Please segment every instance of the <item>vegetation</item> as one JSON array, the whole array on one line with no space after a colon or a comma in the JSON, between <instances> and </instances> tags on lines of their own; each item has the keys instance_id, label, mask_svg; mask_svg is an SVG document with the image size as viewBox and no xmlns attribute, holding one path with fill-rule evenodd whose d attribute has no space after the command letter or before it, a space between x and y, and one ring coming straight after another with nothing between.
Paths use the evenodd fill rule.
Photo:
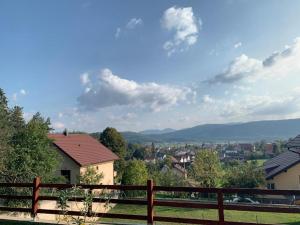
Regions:
<instances>
[{"instance_id":1,"label":"vegetation","mask_svg":"<svg viewBox=\"0 0 300 225\"><path fill-rule=\"evenodd\" d=\"M53 182L57 181L55 174L57 167L60 162L58 155L52 148L51 140L47 136L50 130L50 119L45 119L38 113L35 114L30 121L26 123L23 117L22 108L17 106L11 109L9 109L7 100L3 91L0 88L0 151L1 149L0 156L1 161L0 164L0 182L9 182L13 183L18 182L32 182L34 177L41 176L44 182ZM25 188L21 189L12 188L0 189L7 194L25 194L31 191ZM15 205L17 201L10 201L5 203ZM18 201L19 204L25 204L26 201Z\"/></svg>"},{"instance_id":2,"label":"vegetation","mask_svg":"<svg viewBox=\"0 0 300 225\"><path fill-rule=\"evenodd\" d=\"M148 174L146 166L144 162L139 160L131 160L127 165L124 172L122 179L122 184L125 185L146 185L148 176ZM127 193L126 191L126 196L130 196L130 197L144 194L144 192L138 191L128 191Z\"/></svg>"},{"instance_id":3,"label":"vegetation","mask_svg":"<svg viewBox=\"0 0 300 225\"><path fill-rule=\"evenodd\" d=\"M263 169L260 167L258 167L258 163L256 161L252 161L248 163L244 163L236 162L234 166L234 164L232 164L226 168L226 173L224 181L225 183L224 187L239 188L255 188L260 186L264 184L265 182L265 175Z\"/></svg>"},{"instance_id":4,"label":"vegetation","mask_svg":"<svg viewBox=\"0 0 300 225\"><path fill-rule=\"evenodd\" d=\"M198 151L196 155L190 171L190 176L196 180L201 187L216 187L220 186L222 174L222 170L220 161L217 152L212 150L200 150L202 151Z\"/></svg>"},{"instance_id":5,"label":"vegetation","mask_svg":"<svg viewBox=\"0 0 300 225\"><path fill-rule=\"evenodd\" d=\"M126 142L122 135L114 128L108 127L101 133L100 138L100 142L104 145L110 149L116 154L118 155L120 159L116 161L115 162L115 169L117 172L118 178L121 179L125 166L126 146Z\"/></svg>"},{"instance_id":6,"label":"vegetation","mask_svg":"<svg viewBox=\"0 0 300 225\"><path fill-rule=\"evenodd\" d=\"M79 178L79 182L83 184L92 184L90 185L96 184L100 184L100 183L103 178L103 173L97 173L96 169L94 167L90 166L88 166L85 172L80 174Z\"/></svg>"},{"instance_id":7,"label":"vegetation","mask_svg":"<svg viewBox=\"0 0 300 225\"><path fill-rule=\"evenodd\" d=\"M296 225L300 225L300 215L298 214L275 213L259 212L247 212L239 211L225 210L225 220L230 221L260 223L277 224ZM217 210L203 209L196 209L164 207L154 207L155 215L162 216L179 217L188 218L209 219L214 220L218 219L218 215ZM111 213L128 213L138 215L146 215L147 210L146 206L134 205L126 205L118 204L108 212ZM141 223L141 221L120 220L114 219L102 218L101 221L112 222ZM157 222L157 224L169 224L171 223Z\"/></svg>"}]
</instances>

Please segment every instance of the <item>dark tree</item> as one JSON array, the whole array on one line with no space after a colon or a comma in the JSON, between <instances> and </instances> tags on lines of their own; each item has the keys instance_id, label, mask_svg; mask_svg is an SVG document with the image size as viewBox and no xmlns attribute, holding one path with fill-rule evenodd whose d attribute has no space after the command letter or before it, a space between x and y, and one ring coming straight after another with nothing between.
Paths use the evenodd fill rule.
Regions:
<instances>
[{"instance_id":1,"label":"dark tree","mask_svg":"<svg viewBox=\"0 0 300 225\"><path fill-rule=\"evenodd\" d=\"M122 135L114 128L108 127L101 133L100 138L100 142L119 156L119 160L115 162L115 169L117 173L118 178L121 178L124 171L125 164L126 146L126 142Z\"/></svg>"}]
</instances>

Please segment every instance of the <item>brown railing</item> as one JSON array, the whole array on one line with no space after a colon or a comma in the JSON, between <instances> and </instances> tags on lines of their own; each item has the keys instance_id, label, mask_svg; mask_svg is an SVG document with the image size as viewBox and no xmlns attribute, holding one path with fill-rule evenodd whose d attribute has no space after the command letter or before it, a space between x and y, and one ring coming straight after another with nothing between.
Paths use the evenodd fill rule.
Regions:
<instances>
[{"instance_id":1,"label":"brown railing","mask_svg":"<svg viewBox=\"0 0 300 225\"><path fill-rule=\"evenodd\" d=\"M91 213L90 215L106 218L110 218L136 220L143 220L150 224L154 224L155 221L159 221L175 223L221 225L253 225L258 223L225 221L224 216L224 210L248 211L263 212L288 213L300 213L300 207L287 205L245 204L234 204L224 202L224 195L240 194L255 195L294 195L300 196L300 190L278 190L256 189L236 189L185 187L177 187L155 186L152 180L148 180L146 186L109 185L87 185L81 184L76 186L83 189L87 189L91 191L97 189L105 189L125 191L138 190L147 192L147 199L109 199L110 203L141 205L147 205L147 215L115 214L117 213ZM55 196L44 196L39 194L42 188L49 188L64 189L71 188L75 185L69 184L53 184L41 183L40 178L36 177L32 183L0 183L0 187L32 188L32 196L8 195L0 195L0 199L32 200L32 204L31 208L4 207L0 207L0 211L21 212L31 213L34 218L38 213L51 214L62 214L62 210L44 209L39 209L38 204L40 200L51 200L55 201L59 198ZM206 209L214 209L218 211L218 220L211 220L191 218L183 218L160 216L155 216L154 211L154 206ZM217 202L201 202L181 200L163 200L154 198L156 192L164 192L209 193L217 195ZM76 211L68 211L67 215L81 216L81 212ZM93 197L93 202L101 203L107 200ZM83 201L83 198L77 198L75 199L69 199L69 201Z\"/></svg>"}]
</instances>

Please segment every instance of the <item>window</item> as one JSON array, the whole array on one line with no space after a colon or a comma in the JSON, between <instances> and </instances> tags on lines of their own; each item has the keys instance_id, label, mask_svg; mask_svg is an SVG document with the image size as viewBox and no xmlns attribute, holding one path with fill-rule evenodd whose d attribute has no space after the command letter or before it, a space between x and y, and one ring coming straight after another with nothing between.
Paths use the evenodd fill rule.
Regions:
<instances>
[{"instance_id":1,"label":"window","mask_svg":"<svg viewBox=\"0 0 300 225\"><path fill-rule=\"evenodd\" d=\"M69 170L61 170L61 174L64 178L65 176L66 182L66 183L70 184L71 182L71 171Z\"/></svg>"},{"instance_id":2,"label":"window","mask_svg":"<svg viewBox=\"0 0 300 225\"><path fill-rule=\"evenodd\" d=\"M273 183L268 183L267 185L267 189L274 190L275 188L275 184Z\"/></svg>"}]
</instances>

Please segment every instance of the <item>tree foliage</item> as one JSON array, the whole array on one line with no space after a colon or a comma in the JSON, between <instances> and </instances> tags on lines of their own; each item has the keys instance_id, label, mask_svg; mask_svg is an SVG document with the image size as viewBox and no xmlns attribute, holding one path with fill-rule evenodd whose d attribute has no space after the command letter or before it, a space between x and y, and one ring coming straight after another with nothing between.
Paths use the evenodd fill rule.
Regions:
<instances>
[{"instance_id":1,"label":"tree foliage","mask_svg":"<svg viewBox=\"0 0 300 225\"><path fill-rule=\"evenodd\" d=\"M42 177L44 182L50 182L55 179L54 175L59 163L59 157L57 153L53 148L51 144L51 141L47 136L50 129L50 123L49 119L45 119L38 113L33 116L33 118L26 124L21 120L19 126L23 128L14 133L13 137L10 142L11 144L11 148L5 155L4 169L2 171L2 178L7 182L31 182L34 177L38 176Z\"/></svg>"},{"instance_id":2,"label":"tree foliage","mask_svg":"<svg viewBox=\"0 0 300 225\"><path fill-rule=\"evenodd\" d=\"M239 162L234 166L227 167L226 172L225 178L225 182L224 186L226 187L235 188L256 188L261 186L264 185L265 181L265 176L263 168L258 166L256 161L252 161L248 163L241 163Z\"/></svg>"},{"instance_id":3,"label":"tree foliage","mask_svg":"<svg viewBox=\"0 0 300 225\"><path fill-rule=\"evenodd\" d=\"M23 117L22 107L16 106L10 109L8 106L8 102L2 89L0 89L0 182L32 182L34 177L41 176L44 182L51 182L56 180L55 173L59 163L60 163L58 155L52 147L52 144L47 135L50 129L50 119L45 119L38 113L34 115L30 121L26 123ZM2 189L7 194L25 194L30 190L10 188ZM20 204L24 204L21 200Z\"/></svg>"},{"instance_id":4,"label":"tree foliage","mask_svg":"<svg viewBox=\"0 0 300 225\"><path fill-rule=\"evenodd\" d=\"M144 161L138 160L132 160L130 161L129 161L125 169L122 179L122 184L125 185L146 185L147 183L148 174L146 165L145 165ZM130 191L126 192L127 197L128 196L134 196L143 194L143 192L139 191Z\"/></svg>"},{"instance_id":5,"label":"tree foliage","mask_svg":"<svg viewBox=\"0 0 300 225\"><path fill-rule=\"evenodd\" d=\"M90 166L88 166L85 172L81 173L79 179L80 183L85 184L90 184L92 185L97 184L95 185L100 184L100 183L103 178L103 173L97 173L96 169L94 167Z\"/></svg>"},{"instance_id":6,"label":"tree foliage","mask_svg":"<svg viewBox=\"0 0 300 225\"><path fill-rule=\"evenodd\" d=\"M118 177L121 178L122 175L124 171L125 164L126 146L126 142L122 135L114 128L108 127L101 133L100 138L100 142L108 148L112 150L114 153L118 155L120 159L116 161L115 162L115 169L117 172Z\"/></svg>"},{"instance_id":7,"label":"tree foliage","mask_svg":"<svg viewBox=\"0 0 300 225\"><path fill-rule=\"evenodd\" d=\"M212 150L201 150L196 153L195 159L193 163L191 168L190 175L198 182L201 187L218 187L220 184L220 179L222 175L221 163L220 162L217 152Z\"/></svg>"}]
</instances>

